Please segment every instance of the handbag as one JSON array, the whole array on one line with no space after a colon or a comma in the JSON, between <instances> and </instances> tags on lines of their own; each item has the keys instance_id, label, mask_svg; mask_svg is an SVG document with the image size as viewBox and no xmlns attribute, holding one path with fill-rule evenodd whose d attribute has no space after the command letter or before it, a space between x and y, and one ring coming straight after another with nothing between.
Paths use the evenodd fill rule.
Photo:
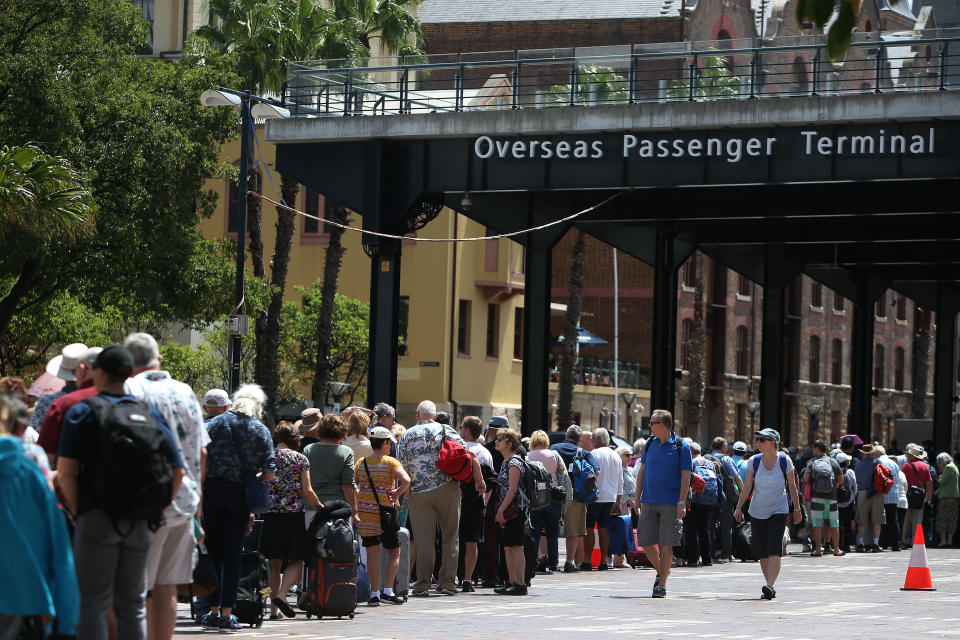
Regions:
<instances>
[{"instance_id":1,"label":"handbag","mask_svg":"<svg viewBox=\"0 0 960 640\"><path fill-rule=\"evenodd\" d=\"M926 492L922 487L910 485L907 490L907 499L909 509L914 510L923 509L926 497ZM912 461L910 465L919 479L919 474L915 465Z\"/></svg>"},{"instance_id":2,"label":"handbag","mask_svg":"<svg viewBox=\"0 0 960 640\"><path fill-rule=\"evenodd\" d=\"M363 460L364 467L379 510L380 522L383 533L388 533L392 534L398 532L400 528L399 516L396 508L391 506L387 507L380 505L378 493L368 467L366 457Z\"/></svg>"},{"instance_id":3,"label":"handbag","mask_svg":"<svg viewBox=\"0 0 960 640\"><path fill-rule=\"evenodd\" d=\"M242 445L232 427L228 426L238 454L246 471L243 481L247 508L250 512L255 514L267 511L271 505L271 499L269 487L261 481L251 469L243 450Z\"/></svg>"}]
</instances>

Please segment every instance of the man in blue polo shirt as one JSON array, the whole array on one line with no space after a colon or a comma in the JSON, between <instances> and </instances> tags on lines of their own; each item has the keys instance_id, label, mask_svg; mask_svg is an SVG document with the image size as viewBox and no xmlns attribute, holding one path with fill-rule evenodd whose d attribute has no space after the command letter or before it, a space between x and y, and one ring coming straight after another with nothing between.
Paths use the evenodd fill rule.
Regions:
<instances>
[{"instance_id":1,"label":"man in blue polo shirt","mask_svg":"<svg viewBox=\"0 0 960 640\"><path fill-rule=\"evenodd\" d=\"M686 514L686 497L689 489L692 457L689 445L672 431L672 415L667 410L654 410L650 419L651 436L643 450L637 480L637 493L636 502L641 505L637 531L638 543L642 546L648 559L658 571L652 594L654 598L666 597L666 585L673 557L673 547L680 544L682 531L682 520ZM659 544L659 553L655 546Z\"/></svg>"}]
</instances>

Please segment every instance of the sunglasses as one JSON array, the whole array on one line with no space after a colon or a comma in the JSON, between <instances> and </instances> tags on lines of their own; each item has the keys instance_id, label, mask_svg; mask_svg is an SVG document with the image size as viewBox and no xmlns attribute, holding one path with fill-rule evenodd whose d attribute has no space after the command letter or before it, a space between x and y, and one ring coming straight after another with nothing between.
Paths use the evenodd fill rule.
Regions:
<instances>
[{"instance_id":1,"label":"sunglasses","mask_svg":"<svg viewBox=\"0 0 960 640\"><path fill-rule=\"evenodd\" d=\"M761 442L759 443L770 441L774 441L774 439L769 437L763 436L761 436L756 438L756 442Z\"/></svg>"}]
</instances>

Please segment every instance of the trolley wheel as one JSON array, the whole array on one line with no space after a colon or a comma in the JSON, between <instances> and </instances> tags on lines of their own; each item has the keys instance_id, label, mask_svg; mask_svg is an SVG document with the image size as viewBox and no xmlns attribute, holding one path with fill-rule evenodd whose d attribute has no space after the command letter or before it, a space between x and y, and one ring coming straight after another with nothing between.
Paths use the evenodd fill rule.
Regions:
<instances>
[{"instance_id":1,"label":"trolley wheel","mask_svg":"<svg viewBox=\"0 0 960 640\"><path fill-rule=\"evenodd\" d=\"M354 613L350 613L349 615L349 619L354 619Z\"/></svg>"},{"instance_id":2,"label":"trolley wheel","mask_svg":"<svg viewBox=\"0 0 960 640\"><path fill-rule=\"evenodd\" d=\"M306 616L307 620L310 620L312 617L312 613L308 612L307 611Z\"/></svg>"}]
</instances>

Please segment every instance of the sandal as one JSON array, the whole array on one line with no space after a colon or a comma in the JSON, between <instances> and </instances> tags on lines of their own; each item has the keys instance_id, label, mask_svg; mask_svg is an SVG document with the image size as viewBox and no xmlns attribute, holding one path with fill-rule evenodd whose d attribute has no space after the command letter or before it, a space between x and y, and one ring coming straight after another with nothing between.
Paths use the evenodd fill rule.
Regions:
<instances>
[{"instance_id":1,"label":"sandal","mask_svg":"<svg viewBox=\"0 0 960 640\"><path fill-rule=\"evenodd\" d=\"M843 556L847 554L844 551L840 550L841 551L834 552L833 555L836 556Z\"/></svg>"},{"instance_id":2,"label":"sandal","mask_svg":"<svg viewBox=\"0 0 960 640\"><path fill-rule=\"evenodd\" d=\"M276 606L285 617L290 618L294 618L296 615L296 613L291 606L287 603L285 599L275 597L271 599L272 604Z\"/></svg>"},{"instance_id":3,"label":"sandal","mask_svg":"<svg viewBox=\"0 0 960 640\"><path fill-rule=\"evenodd\" d=\"M820 557L823 555L822 551L815 551L810 553L810 557Z\"/></svg>"}]
</instances>

